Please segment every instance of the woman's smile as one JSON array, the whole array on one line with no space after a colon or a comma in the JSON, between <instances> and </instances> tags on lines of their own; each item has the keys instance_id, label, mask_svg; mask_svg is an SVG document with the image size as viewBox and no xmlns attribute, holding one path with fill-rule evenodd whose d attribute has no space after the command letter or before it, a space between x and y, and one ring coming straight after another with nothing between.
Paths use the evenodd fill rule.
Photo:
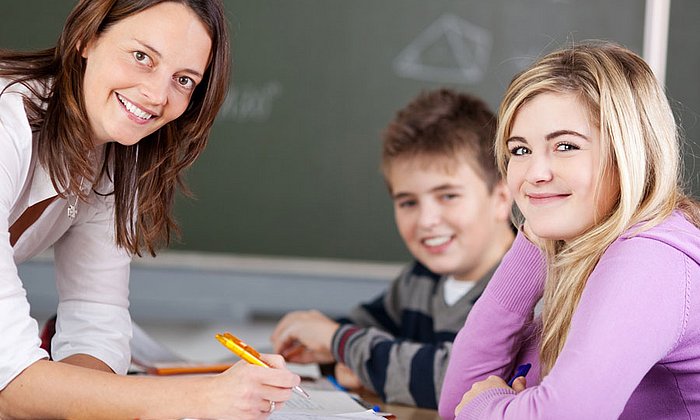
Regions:
<instances>
[{"instance_id":1,"label":"woman's smile","mask_svg":"<svg viewBox=\"0 0 700 420\"><path fill-rule=\"evenodd\" d=\"M154 117L154 113L145 111L140 107L131 102L121 95L117 93L116 96L119 102L120 102L130 118L136 122L140 124L144 124L148 122Z\"/></svg>"}]
</instances>

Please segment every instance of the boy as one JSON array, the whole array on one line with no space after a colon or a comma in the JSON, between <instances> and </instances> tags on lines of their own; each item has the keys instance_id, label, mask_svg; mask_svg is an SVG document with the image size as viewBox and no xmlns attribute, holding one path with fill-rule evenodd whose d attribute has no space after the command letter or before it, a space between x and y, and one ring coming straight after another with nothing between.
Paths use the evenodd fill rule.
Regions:
<instances>
[{"instance_id":1,"label":"boy","mask_svg":"<svg viewBox=\"0 0 700 420\"><path fill-rule=\"evenodd\" d=\"M351 388L361 385L374 391L386 402L436 408L453 340L514 237L510 222L511 197L496 168L492 149L495 132L495 117L484 102L466 94L443 89L420 95L399 112L383 134L382 170L394 203L395 220L401 237L416 260L405 269L386 292L373 301L356 308L348 318L337 322L316 311L299 311L288 314L277 325L271 338L275 351L298 363L328 363L336 361L336 375L341 385Z\"/></svg>"}]
</instances>

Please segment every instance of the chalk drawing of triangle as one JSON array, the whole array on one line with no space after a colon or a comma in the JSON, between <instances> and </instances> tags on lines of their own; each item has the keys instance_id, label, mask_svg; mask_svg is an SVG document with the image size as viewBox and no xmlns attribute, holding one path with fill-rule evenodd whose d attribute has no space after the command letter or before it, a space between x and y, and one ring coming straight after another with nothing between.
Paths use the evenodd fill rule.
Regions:
<instances>
[{"instance_id":1,"label":"chalk drawing of triangle","mask_svg":"<svg viewBox=\"0 0 700 420\"><path fill-rule=\"evenodd\" d=\"M492 44L492 37L490 32L453 14L444 14L431 24L400 52L393 62L393 69L399 76L414 79L442 83L456 83L475 84L483 80L489 63ZM437 64L428 62L428 56L431 51L439 52L443 59ZM445 53L451 57L444 57Z\"/></svg>"}]
</instances>

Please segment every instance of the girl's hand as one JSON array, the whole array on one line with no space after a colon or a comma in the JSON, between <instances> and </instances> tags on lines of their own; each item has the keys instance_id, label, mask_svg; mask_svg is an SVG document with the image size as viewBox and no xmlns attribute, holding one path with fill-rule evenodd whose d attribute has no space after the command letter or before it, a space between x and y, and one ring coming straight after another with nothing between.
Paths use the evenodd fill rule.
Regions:
<instances>
[{"instance_id":1,"label":"girl's hand","mask_svg":"<svg viewBox=\"0 0 700 420\"><path fill-rule=\"evenodd\" d=\"M526 378L521 376L515 379L515 380L511 389L504 380L497 376L491 375L487 379L474 383L469 391L465 393L460 403L455 409L455 417L459 414L464 407L480 394L485 391L498 388L510 389L516 392L516 394L522 392L526 387Z\"/></svg>"},{"instance_id":2,"label":"girl's hand","mask_svg":"<svg viewBox=\"0 0 700 420\"><path fill-rule=\"evenodd\" d=\"M221 374L213 377L205 393L205 410L211 418L250 420L267 418L274 403L274 410L279 410L292 395L292 388L300 384L300 377L286 369L283 358L278 355L262 355L263 359L275 368L262 367L250 364L244 361L240 361Z\"/></svg>"}]
</instances>

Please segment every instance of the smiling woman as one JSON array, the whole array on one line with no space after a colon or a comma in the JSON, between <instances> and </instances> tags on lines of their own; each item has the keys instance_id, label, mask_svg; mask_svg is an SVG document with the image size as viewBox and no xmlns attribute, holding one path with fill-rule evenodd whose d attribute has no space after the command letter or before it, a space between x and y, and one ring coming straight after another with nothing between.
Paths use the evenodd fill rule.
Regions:
<instances>
[{"instance_id":1,"label":"smiling woman","mask_svg":"<svg viewBox=\"0 0 700 420\"><path fill-rule=\"evenodd\" d=\"M123 377L129 363L130 317L128 311L128 282L130 257L145 250L154 255L157 245L167 242L175 225L170 214L176 185L181 184L180 173L200 155L215 117L225 97L229 78L229 43L223 6L219 0L80 0L70 14L56 48L36 52L0 51L0 337L0 418L259 418L288 399L300 379L284 368L280 358L267 358L278 369L263 369L243 362L214 377L167 379ZM39 346L37 323L29 315L29 308L16 265L52 246L54 250L59 301L56 331L49 354Z\"/></svg>"}]
</instances>

